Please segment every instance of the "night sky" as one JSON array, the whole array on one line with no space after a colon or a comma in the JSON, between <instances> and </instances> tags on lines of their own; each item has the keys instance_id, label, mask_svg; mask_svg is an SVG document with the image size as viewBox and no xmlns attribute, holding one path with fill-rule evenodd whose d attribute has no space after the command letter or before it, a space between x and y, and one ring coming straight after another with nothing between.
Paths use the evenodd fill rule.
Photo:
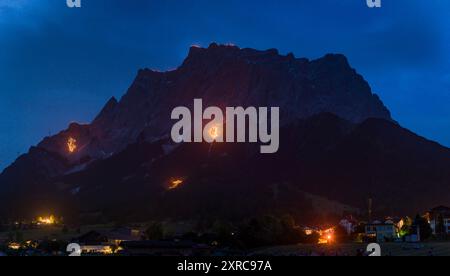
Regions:
<instances>
[{"instance_id":1,"label":"night sky","mask_svg":"<svg viewBox=\"0 0 450 276\"><path fill-rule=\"evenodd\" d=\"M293 52L297 57L318 58L327 53L341 53L347 56L352 66L364 76L391 111L394 118L404 126L421 135L450 147L450 1L432 0L384 0L382 9L368 9L364 0L294 0L290 1L238 0L158 0L82 0L83 7L79 9L68 9L64 0L0 0L0 170L47 135L56 133L65 128L71 121L90 122L111 96L121 97L131 83L139 68L147 67L162 70L177 68L187 54L190 45L197 44L206 47L213 41L260 49L277 48L283 53Z\"/></svg>"}]
</instances>

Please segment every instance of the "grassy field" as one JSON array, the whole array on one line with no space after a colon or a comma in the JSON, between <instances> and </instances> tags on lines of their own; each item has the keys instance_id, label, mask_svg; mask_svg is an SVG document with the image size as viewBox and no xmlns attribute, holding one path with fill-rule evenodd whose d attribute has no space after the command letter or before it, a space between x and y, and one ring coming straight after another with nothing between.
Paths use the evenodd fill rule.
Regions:
<instances>
[{"instance_id":1,"label":"grassy field","mask_svg":"<svg viewBox=\"0 0 450 276\"><path fill-rule=\"evenodd\" d=\"M254 251L253 254L258 255L290 256L314 255L321 256L319 255L334 256L338 255L351 256L355 256L358 250L365 250L367 245L368 244L348 243L350 244L314 245L301 245L283 246L267 248ZM381 244L382 254L384 256L429 256L430 254L434 256L450 256L450 242L428 242L417 244L397 243L387 243Z\"/></svg>"}]
</instances>

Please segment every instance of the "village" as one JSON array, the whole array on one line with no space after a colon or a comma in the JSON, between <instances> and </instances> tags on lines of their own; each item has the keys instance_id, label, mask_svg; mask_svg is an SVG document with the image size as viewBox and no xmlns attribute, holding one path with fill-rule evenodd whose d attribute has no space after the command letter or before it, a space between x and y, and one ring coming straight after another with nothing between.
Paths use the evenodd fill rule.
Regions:
<instances>
[{"instance_id":1,"label":"village","mask_svg":"<svg viewBox=\"0 0 450 276\"><path fill-rule=\"evenodd\" d=\"M417 255L436 256L450 254L450 242L447 242L450 232L450 207L440 206L434 208L422 215L418 215L414 218L406 217L402 218L390 217L366 221L358 220L350 215L340 220L338 224L333 226L313 227L296 225L291 217L285 216L279 218L268 216L253 219L239 226L224 221L204 222L159 222L139 223L127 225L99 225L71 228L64 224L63 219L53 216L39 217L32 221L15 222L0 225L0 256L67 256L74 252L67 250L69 244L79 245L81 255L94 256L116 255L121 256L261 256L367 256L365 249L368 243L380 243L384 256L409 255L413 253Z\"/></svg>"}]
</instances>

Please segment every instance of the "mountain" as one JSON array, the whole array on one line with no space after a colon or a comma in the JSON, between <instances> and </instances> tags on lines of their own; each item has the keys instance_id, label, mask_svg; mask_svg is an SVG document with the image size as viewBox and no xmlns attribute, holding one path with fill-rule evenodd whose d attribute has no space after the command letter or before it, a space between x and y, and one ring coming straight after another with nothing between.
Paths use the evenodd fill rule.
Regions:
<instances>
[{"instance_id":1,"label":"mountain","mask_svg":"<svg viewBox=\"0 0 450 276\"><path fill-rule=\"evenodd\" d=\"M177 70L166 72L158 72L146 69L140 70L133 84L119 102L113 97L91 124L82 126L73 124L65 131L55 136L44 139L38 146L67 158L73 164L84 158L105 158L124 149L129 144L141 139L151 142L167 136L173 123L170 119L171 110L178 106L192 106L194 98L202 98L205 105L226 106L280 106L282 125L298 118L304 118L323 112L329 112L353 122L360 122L372 117L391 120L390 113L376 95L372 93L368 83L350 67L346 58L341 55L329 55L317 60L297 59L291 54L282 57L276 50L259 51L250 49L240 49L234 46L221 46L212 43L207 49L192 47L187 58ZM75 154L67 153L66 144L70 136L76 137L80 148Z\"/></svg>"},{"instance_id":2,"label":"mountain","mask_svg":"<svg viewBox=\"0 0 450 276\"><path fill-rule=\"evenodd\" d=\"M200 216L242 217L263 212L290 212L306 220L317 218L317 214L362 212L369 197L374 199L375 209L381 214L402 214L426 210L434 205L448 202L450 153L448 149L418 136L401 127L391 118L390 113L366 82L349 64L343 55L330 55L313 61L288 55L282 56L275 50L260 51L212 44L207 48L192 47L187 58L178 69L167 72L158 72L146 69L140 70L134 82L119 102L112 97L91 124L81 125L74 123L57 135L48 137L16 161L0 175L0 208L5 216L30 216L45 210L57 210L64 213L83 214L83 218L106 219L157 217L173 217L186 218ZM255 144L190 144L174 145L168 138L172 124L169 113L177 106L192 106L193 98L202 98L206 106L280 106L282 126L280 152L272 155L260 155ZM184 183L176 189L167 189L176 179Z\"/></svg>"}]
</instances>

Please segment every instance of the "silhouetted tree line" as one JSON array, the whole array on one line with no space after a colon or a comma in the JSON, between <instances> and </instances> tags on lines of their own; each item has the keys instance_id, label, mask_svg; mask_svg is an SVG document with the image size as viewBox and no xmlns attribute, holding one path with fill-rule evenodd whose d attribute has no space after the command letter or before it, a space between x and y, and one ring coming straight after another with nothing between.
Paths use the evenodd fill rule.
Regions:
<instances>
[{"instance_id":1,"label":"silhouetted tree line","mask_svg":"<svg viewBox=\"0 0 450 276\"><path fill-rule=\"evenodd\" d=\"M286 215L279 217L268 215L248 219L242 222L233 222L222 220L218 220L198 221L197 232L193 232L183 235L182 239L223 247L244 249L268 246L283 245L302 243L317 243L319 239L319 233L314 233L308 236L303 229L297 226L292 216ZM153 240L157 240L170 238L165 235L163 224L155 222L148 225L147 229L144 233L144 239Z\"/></svg>"}]
</instances>

